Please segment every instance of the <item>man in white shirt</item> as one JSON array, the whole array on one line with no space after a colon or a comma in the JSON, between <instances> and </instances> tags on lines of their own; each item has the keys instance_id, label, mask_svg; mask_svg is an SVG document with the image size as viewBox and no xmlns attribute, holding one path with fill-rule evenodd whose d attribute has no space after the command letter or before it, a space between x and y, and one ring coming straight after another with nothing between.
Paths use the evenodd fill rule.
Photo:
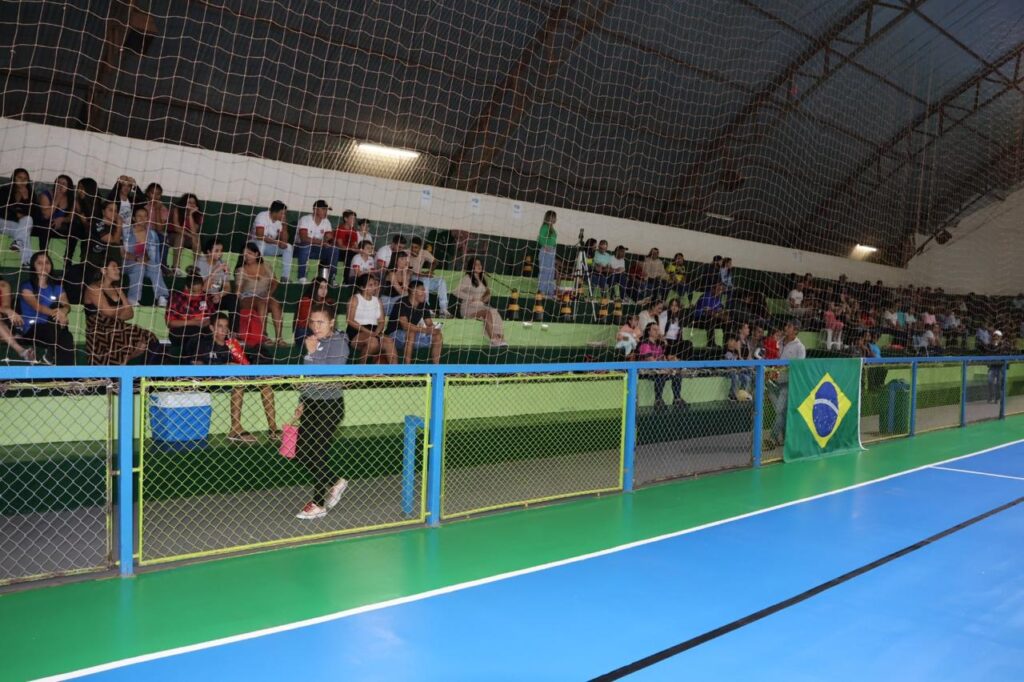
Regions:
<instances>
[{"instance_id":1,"label":"man in white shirt","mask_svg":"<svg viewBox=\"0 0 1024 682\"><path fill-rule=\"evenodd\" d=\"M297 223L295 245L295 250L298 260L298 268L299 282L305 285L307 265L310 257L318 258L322 268L325 264L329 268L328 281L332 286L335 279L339 254L335 244L333 228L328 217L329 206L326 201L321 199L313 203L313 213L302 216Z\"/></svg>"},{"instance_id":2,"label":"man in white shirt","mask_svg":"<svg viewBox=\"0 0 1024 682\"><path fill-rule=\"evenodd\" d=\"M443 317L449 317L450 313L448 307L449 303L447 285L443 278L434 276L434 272L436 265L436 260L432 253L423 249L423 243L421 237L412 237L409 255L409 262L414 278L424 283L427 293L436 292L438 297L439 315Z\"/></svg>"},{"instance_id":3,"label":"man in white shirt","mask_svg":"<svg viewBox=\"0 0 1024 682\"><path fill-rule=\"evenodd\" d=\"M782 371L773 390L769 392L769 397L775 410L776 417L771 432L771 440L780 445L784 443L788 398L788 371ZM799 338L800 325L799 321L794 319L784 324L782 344L780 350L780 359L787 360L806 359L806 348Z\"/></svg>"},{"instance_id":4,"label":"man in white shirt","mask_svg":"<svg viewBox=\"0 0 1024 682\"><path fill-rule=\"evenodd\" d=\"M391 259L394 252L398 252L405 251L407 243L405 237L399 234L392 235L391 243L382 246L376 253L377 267L382 273L387 271L390 266Z\"/></svg>"},{"instance_id":5,"label":"man in white shirt","mask_svg":"<svg viewBox=\"0 0 1024 682\"><path fill-rule=\"evenodd\" d=\"M287 227L284 223L287 207L283 202L276 200L271 203L269 210L260 212L255 218L249 240L255 242L260 252L264 257L279 255L282 257L282 282L287 283L290 279L293 254L293 246L289 243Z\"/></svg>"}]
</instances>

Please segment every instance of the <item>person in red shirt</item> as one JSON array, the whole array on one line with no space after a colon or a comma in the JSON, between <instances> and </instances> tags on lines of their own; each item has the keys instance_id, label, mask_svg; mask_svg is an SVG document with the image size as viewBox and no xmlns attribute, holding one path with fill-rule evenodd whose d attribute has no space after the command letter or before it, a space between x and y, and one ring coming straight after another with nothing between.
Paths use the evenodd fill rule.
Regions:
<instances>
[{"instance_id":1,"label":"person in red shirt","mask_svg":"<svg viewBox=\"0 0 1024 682\"><path fill-rule=\"evenodd\" d=\"M172 293L165 317L171 342L180 350L192 344L208 325L214 308L204 290L204 280L200 277L193 277L185 280L184 288Z\"/></svg>"},{"instance_id":2,"label":"person in red shirt","mask_svg":"<svg viewBox=\"0 0 1024 682\"><path fill-rule=\"evenodd\" d=\"M347 273L352 257L358 252L360 239L356 226L357 214L350 209L346 209L342 214L342 220L334 234L334 245L340 252L339 261L344 263L342 278Z\"/></svg>"},{"instance_id":3,"label":"person in red shirt","mask_svg":"<svg viewBox=\"0 0 1024 682\"><path fill-rule=\"evenodd\" d=\"M305 338L310 332L308 328L308 319L311 308L318 304L336 307L336 302L328 296L329 289L327 280L322 277L316 277L308 286L298 304L294 321L294 342L297 349L301 350Z\"/></svg>"}]
</instances>

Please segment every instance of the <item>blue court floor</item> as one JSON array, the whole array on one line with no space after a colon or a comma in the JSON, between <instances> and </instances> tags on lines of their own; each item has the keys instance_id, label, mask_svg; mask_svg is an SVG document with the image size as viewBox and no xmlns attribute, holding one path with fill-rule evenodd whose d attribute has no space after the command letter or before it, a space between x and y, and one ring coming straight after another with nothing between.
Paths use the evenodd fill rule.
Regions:
<instances>
[{"instance_id":1,"label":"blue court floor","mask_svg":"<svg viewBox=\"0 0 1024 682\"><path fill-rule=\"evenodd\" d=\"M104 680L348 679L371 680L569 680L594 678L617 670L637 679L863 680L867 679L1024 680L1024 503L1024 444L1013 445L698 529L468 585L450 587L385 607L373 607L122 663L91 675ZM700 642L647 667L629 665L696 638ZM792 598L799 599L759 619L751 615ZM876 567L868 566L902 549L908 552ZM829 582L863 567L865 572L833 585ZM732 622L732 630L716 637L713 631ZM819 585L819 593L798 598Z\"/></svg>"}]
</instances>

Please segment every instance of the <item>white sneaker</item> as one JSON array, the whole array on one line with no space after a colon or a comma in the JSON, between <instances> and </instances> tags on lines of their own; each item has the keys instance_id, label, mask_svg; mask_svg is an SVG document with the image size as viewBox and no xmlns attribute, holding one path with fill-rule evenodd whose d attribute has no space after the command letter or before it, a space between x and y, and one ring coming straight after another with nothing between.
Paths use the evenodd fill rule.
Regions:
<instances>
[{"instance_id":1,"label":"white sneaker","mask_svg":"<svg viewBox=\"0 0 1024 682\"><path fill-rule=\"evenodd\" d=\"M296 518L304 520L313 520L325 517L327 512L324 508L317 505L311 501L305 505L301 511L296 516Z\"/></svg>"},{"instance_id":2,"label":"white sneaker","mask_svg":"<svg viewBox=\"0 0 1024 682\"><path fill-rule=\"evenodd\" d=\"M334 508L338 503L342 494L346 491L348 484L347 480L343 478L339 478L337 482L329 489L326 498L326 509L329 510Z\"/></svg>"},{"instance_id":3,"label":"white sneaker","mask_svg":"<svg viewBox=\"0 0 1024 682\"><path fill-rule=\"evenodd\" d=\"M306 285L307 283L307 278L305 277L301 277L300 279L299 277L298 283L301 285Z\"/></svg>"},{"instance_id":4,"label":"white sneaker","mask_svg":"<svg viewBox=\"0 0 1024 682\"><path fill-rule=\"evenodd\" d=\"M168 304L168 300L166 296L162 296L157 299L157 307L166 308Z\"/></svg>"}]
</instances>

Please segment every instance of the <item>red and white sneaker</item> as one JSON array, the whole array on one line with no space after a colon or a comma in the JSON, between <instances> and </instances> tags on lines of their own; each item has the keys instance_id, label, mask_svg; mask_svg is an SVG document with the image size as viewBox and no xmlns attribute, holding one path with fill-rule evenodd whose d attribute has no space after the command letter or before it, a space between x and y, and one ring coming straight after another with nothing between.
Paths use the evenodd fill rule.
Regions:
<instances>
[{"instance_id":1,"label":"red and white sneaker","mask_svg":"<svg viewBox=\"0 0 1024 682\"><path fill-rule=\"evenodd\" d=\"M305 505L301 511L296 516L296 518L306 520L312 520L322 518L327 515L327 510L311 501Z\"/></svg>"},{"instance_id":2,"label":"red and white sneaker","mask_svg":"<svg viewBox=\"0 0 1024 682\"><path fill-rule=\"evenodd\" d=\"M337 482L329 489L326 498L326 509L329 510L334 508L338 503L342 494L346 491L349 482L343 478L339 478Z\"/></svg>"}]
</instances>

